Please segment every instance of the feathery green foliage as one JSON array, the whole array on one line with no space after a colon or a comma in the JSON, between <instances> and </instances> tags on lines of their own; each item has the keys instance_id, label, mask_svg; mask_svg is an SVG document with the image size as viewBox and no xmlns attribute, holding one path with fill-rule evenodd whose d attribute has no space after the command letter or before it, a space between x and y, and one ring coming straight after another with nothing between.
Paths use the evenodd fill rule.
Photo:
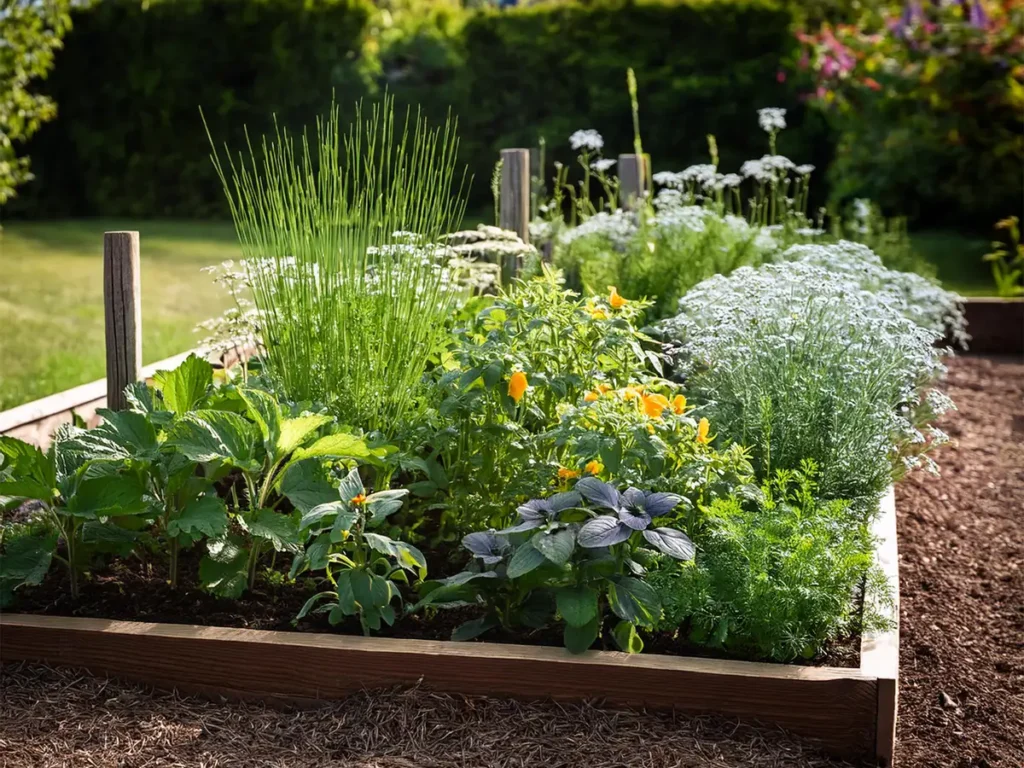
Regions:
<instances>
[{"instance_id":1,"label":"feathery green foliage","mask_svg":"<svg viewBox=\"0 0 1024 768\"><path fill-rule=\"evenodd\" d=\"M260 310L267 369L275 385L289 398L324 402L341 417L370 429L391 430L412 408L426 362L443 338L454 291L434 244L440 235L459 224L465 206L460 195L452 195L457 145L454 123L450 120L441 128L432 128L418 115L397 125L391 97L367 111L357 104L352 125L343 133L338 107L317 122L314 141L304 132L299 142L280 130L257 151L249 143L248 156L223 164L215 150L213 159L225 189L251 279L256 306Z\"/></svg>"}]
</instances>

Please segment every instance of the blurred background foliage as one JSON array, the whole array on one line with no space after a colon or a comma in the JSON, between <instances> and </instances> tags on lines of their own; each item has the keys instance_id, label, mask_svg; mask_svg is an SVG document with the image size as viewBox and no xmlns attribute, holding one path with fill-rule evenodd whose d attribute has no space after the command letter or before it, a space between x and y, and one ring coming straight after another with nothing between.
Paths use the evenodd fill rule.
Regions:
<instances>
[{"instance_id":1,"label":"blurred background foliage","mask_svg":"<svg viewBox=\"0 0 1024 768\"><path fill-rule=\"evenodd\" d=\"M986 23L974 24L972 2L912 3L817 0L551 0L516 5L450 0L146 0L45 1L72 8L72 24L49 77L34 86L58 104L58 114L23 145L34 176L5 207L8 217L57 217L101 215L219 217L226 211L209 159L209 144L200 106L216 140L237 149L274 126L298 128L324 112L333 95L343 105L390 90L400 104L418 105L434 119L452 110L460 121L461 157L475 176L471 205L482 210L489 204L488 177L500 147L548 145L547 159L571 161L566 137L577 128L596 128L605 136L607 156L631 150L633 136L624 71L633 66L640 85L642 138L657 171L708 161L706 134L716 135L725 171L765 152L754 110L766 106L786 107L789 126L778 149L796 162L831 168L828 188L817 183L818 201L840 207L855 197L871 197L890 215L909 215L912 223L956 222L967 229L986 230L994 220L1021 210L1022 140L1020 0L982 3Z\"/></svg>"}]
</instances>

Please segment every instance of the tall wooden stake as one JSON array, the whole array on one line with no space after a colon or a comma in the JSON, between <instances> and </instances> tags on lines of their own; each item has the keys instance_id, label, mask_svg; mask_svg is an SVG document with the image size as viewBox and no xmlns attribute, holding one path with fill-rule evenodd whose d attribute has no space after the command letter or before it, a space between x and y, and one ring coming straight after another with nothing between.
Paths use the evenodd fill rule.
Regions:
<instances>
[{"instance_id":1,"label":"tall wooden stake","mask_svg":"<svg viewBox=\"0 0 1024 768\"><path fill-rule=\"evenodd\" d=\"M635 208L637 203L645 197L649 189L650 175L649 159L645 156L639 156L635 154L620 154L618 160L620 206L625 209Z\"/></svg>"},{"instance_id":2,"label":"tall wooden stake","mask_svg":"<svg viewBox=\"0 0 1024 768\"><path fill-rule=\"evenodd\" d=\"M502 149L500 153L502 162L499 221L501 228L515 231L525 244L529 242L530 186L530 156L529 149ZM506 284L517 274L520 266L518 257L511 257L502 267L502 282Z\"/></svg>"},{"instance_id":3,"label":"tall wooden stake","mask_svg":"<svg viewBox=\"0 0 1024 768\"><path fill-rule=\"evenodd\" d=\"M127 407L124 391L129 384L139 380L142 364L140 256L139 233L134 231L105 232L104 239L104 283L107 407L116 410Z\"/></svg>"}]
</instances>

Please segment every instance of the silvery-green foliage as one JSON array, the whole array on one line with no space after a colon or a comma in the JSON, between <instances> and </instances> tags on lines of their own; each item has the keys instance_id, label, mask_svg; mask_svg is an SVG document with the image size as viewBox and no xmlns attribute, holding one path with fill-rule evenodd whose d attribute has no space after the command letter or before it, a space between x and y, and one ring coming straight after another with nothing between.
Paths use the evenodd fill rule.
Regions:
<instances>
[{"instance_id":1,"label":"silvery-green foliage","mask_svg":"<svg viewBox=\"0 0 1024 768\"><path fill-rule=\"evenodd\" d=\"M963 312L963 298L943 289L934 281L915 273L893 270L886 267L879 256L864 244L843 240L835 244L812 244L794 245L781 254L780 260L797 261L822 267L834 274L844 276L864 290L869 291L904 314L920 326L939 334L948 335L956 344L966 347L969 337L966 331L966 322Z\"/></svg>"},{"instance_id":2,"label":"silvery-green foliage","mask_svg":"<svg viewBox=\"0 0 1024 768\"><path fill-rule=\"evenodd\" d=\"M675 354L678 375L685 377L693 399L706 403L704 411L720 441L737 441L751 447L754 466L761 478L778 469L797 469L803 459L813 459L821 470L820 487L824 498L853 498L880 493L894 477L918 465L934 466L924 453L935 444L920 431L947 404L927 395L929 388L945 371L936 343L942 332L916 324L905 312L907 305L891 293L866 291L852 276L799 260L757 267L742 267L726 277L719 274L697 285L679 301L680 314L662 324L662 330L678 343Z\"/></svg>"}]
</instances>

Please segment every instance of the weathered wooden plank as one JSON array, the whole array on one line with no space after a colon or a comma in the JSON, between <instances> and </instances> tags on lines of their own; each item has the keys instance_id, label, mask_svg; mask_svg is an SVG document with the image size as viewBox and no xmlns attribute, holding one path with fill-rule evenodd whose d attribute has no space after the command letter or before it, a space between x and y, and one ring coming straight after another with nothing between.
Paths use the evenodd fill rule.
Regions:
<instances>
[{"instance_id":1,"label":"weathered wooden plank","mask_svg":"<svg viewBox=\"0 0 1024 768\"><path fill-rule=\"evenodd\" d=\"M499 223L503 229L515 231L525 243L529 243L530 191L530 154L528 149L502 149L500 153L502 164L499 209ZM502 265L502 280L507 284L521 269L520 257L510 257L509 261Z\"/></svg>"},{"instance_id":2,"label":"weathered wooden plank","mask_svg":"<svg viewBox=\"0 0 1024 768\"><path fill-rule=\"evenodd\" d=\"M879 763L886 766L893 765L896 740L896 724L898 704L899 656L899 576L896 515L894 492L891 487L881 501L880 513L873 523L872 531L878 540L876 552L876 561L886 576L892 591L893 605L874 604L876 609L884 612L894 623L893 629L886 632L864 633L861 644L861 673L877 679L877 726L875 738L875 756Z\"/></svg>"},{"instance_id":3,"label":"weathered wooden plank","mask_svg":"<svg viewBox=\"0 0 1024 768\"><path fill-rule=\"evenodd\" d=\"M618 156L619 188L620 206L624 209L633 209L647 196L650 184L649 162L648 157L634 154L622 154Z\"/></svg>"},{"instance_id":4,"label":"weathered wooden plank","mask_svg":"<svg viewBox=\"0 0 1024 768\"><path fill-rule=\"evenodd\" d=\"M687 712L712 712L775 723L815 739L834 753L853 757L873 754L877 692L876 680L858 670L791 666L708 659L598 652L574 656L563 649L482 643L457 643L125 622L76 618L0 615L0 660L37 662L84 667L93 672L187 690L219 690L270 698L333 699L367 687L421 684L436 690L526 698L599 699L610 705L675 709Z\"/></svg>"},{"instance_id":5,"label":"weathered wooden plank","mask_svg":"<svg viewBox=\"0 0 1024 768\"><path fill-rule=\"evenodd\" d=\"M104 233L104 291L106 358L106 397L108 406L114 409L123 409L127 405L124 393L125 387L140 379L142 366L140 254L138 232L121 231Z\"/></svg>"}]
</instances>

